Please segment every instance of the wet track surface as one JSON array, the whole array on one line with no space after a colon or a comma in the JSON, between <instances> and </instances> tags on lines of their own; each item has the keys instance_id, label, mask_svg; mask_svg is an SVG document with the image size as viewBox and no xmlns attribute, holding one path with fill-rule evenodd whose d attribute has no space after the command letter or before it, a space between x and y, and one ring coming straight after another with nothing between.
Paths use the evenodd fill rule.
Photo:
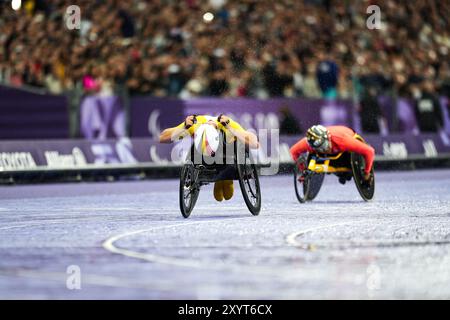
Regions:
<instances>
[{"instance_id":1,"label":"wet track surface","mask_svg":"<svg viewBox=\"0 0 450 320\"><path fill-rule=\"evenodd\" d=\"M352 181L341 187L334 176L327 176L319 196L312 203L300 204L296 200L291 176L263 177L261 183L263 194L263 207L259 217L253 217L246 208L237 183L234 199L219 204L212 199L212 185L202 188L197 205L189 219L182 218L178 208L178 180L168 180L132 182L64 184L0 187L0 298L7 299L142 299L320 299L324 298L349 299L434 298L450 299L450 170L430 171L378 172L375 199L368 203L362 201ZM81 290L70 290L66 288L67 268L75 264L81 269Z\"/></svg>"}]
</instances>

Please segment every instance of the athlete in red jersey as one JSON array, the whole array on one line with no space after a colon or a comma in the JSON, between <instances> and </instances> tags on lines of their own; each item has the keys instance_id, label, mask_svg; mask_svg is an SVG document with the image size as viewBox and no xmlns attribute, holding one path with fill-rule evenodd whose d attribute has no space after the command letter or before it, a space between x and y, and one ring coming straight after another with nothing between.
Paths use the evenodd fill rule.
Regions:
<instances>
[{"instance_id":1,"label":"athlete in red jersey","mask_svg":"<svg viewBox=\"0 0 450 320\"><path fill-rule=\"evenodd\" d=\"M302 153L306 152L324 154L336 154L342 152L352 152L360 154L365 158L365 173L364 178L366 181L370 179L370 172L372 168L375 152L374 148L362 142L355 138L355 131L345 126L333 126L325 127L321 125L317 125L308 129L306 137L302 139L290 148L290 153L295 162Z\"/></svg>"}]
</instances>

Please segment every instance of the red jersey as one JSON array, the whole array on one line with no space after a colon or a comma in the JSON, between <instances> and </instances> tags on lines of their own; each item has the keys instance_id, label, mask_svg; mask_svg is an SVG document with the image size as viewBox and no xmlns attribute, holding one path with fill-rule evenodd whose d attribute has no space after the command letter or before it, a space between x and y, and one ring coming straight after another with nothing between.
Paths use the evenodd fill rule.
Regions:
<instances>
[{"instance_id":1,"label":"red jersey","mask_svg":"<svg viewBox=\"0 0 450 320\"><path fill-rule=\"evenodd\" d=\"M343 152L354 152L362 155L365 159L365 173L368 174L371 170L373 163L375 152L374 148L358 140L354 137L355 133L352 129L344 126L329 126L328 129L331 142L331 146L332 150L329 154L335 154ZM306 152L315 153L314 149L308 144L306 136L290 148L290 153L295 162L301 154Z\"/></svg>"}]
</instances>

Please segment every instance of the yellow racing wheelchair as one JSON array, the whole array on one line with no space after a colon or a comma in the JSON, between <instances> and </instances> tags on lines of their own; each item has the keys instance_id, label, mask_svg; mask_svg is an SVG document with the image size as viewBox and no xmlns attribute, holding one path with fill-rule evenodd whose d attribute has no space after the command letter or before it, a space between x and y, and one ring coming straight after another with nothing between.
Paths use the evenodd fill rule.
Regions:
<instances>
[{"instance_id":1,"label":"yellow racing wheelchair","mask_svg":"<svg viewBox=\"0 0 450 320\"><path fill-rule=\"evenodd\" d=\"M343 184L353 178L357 189L363 200L368 201L373 198L375 190L375 181L373 167L370 173L370 178L367 182L364 179L365 160L363 156L352 152L344 152L334 155L327 155L308 153L301 155L296 162L294 169L294 182L296 197L301 204L307 201L312 201L318 195L324 180L326 174L334 174L339 178L339 182ZM360 141L365 142L361 136L357 135L355 137Z\"/></svg>"},{"instance_id":2,"label":"yellow racing wheelchair","mask_svg":"<svg viewBox=\"0 0 450 320\"><path fill-rule=\"evenodd\" d=\"M247 207L251 214L256 216L260 213L261 205L261 191L257 168L253 160L250 152L248 148L238 141L234 141L234 143L226 144L222 133L221 138L222 149L220 147L215 158L205 157L198 154L192 145L181 171L180 178L179 201L181 214L185 218L189 217L197 201L202 186L222 180L238 180L243 197Z\"/></svg>"}]
</instances>

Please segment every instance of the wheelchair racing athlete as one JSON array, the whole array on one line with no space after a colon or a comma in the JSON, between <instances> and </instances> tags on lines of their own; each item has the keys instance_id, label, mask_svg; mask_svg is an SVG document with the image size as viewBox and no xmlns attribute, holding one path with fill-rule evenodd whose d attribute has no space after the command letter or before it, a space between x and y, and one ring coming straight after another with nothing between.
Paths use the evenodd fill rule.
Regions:
<instances>
[{"instance_id":1,"label":"wheelchair racing athlete","mask_svg":"<svg viewBox=\"0 0 450 320\"><path fill-rule=\"evenodd\" d=\"M296 163L300 155L307 152L312 153L316 153L320 155L324 155L337 154L343 152L353 152L362 155L365 160L364 177L365 183L370 183L371 177L370 172L372 168L375 152L374 148L357 139L356 138L356 133L353 129L343 126L333 126L325 127L321 125L315 125L310 128L307 131L306 137L299 141L290 148L290 152L293 159ZM351 175L344 175L337 174L339 178L339 182L342 184L351 179Z\"/></svg>"},{"instance_id":2,"label":"wheelchair racing athlete","mask_svg":"<svg viewBox=\"0 0 450 320\"><path fill-rule=\"evenodd\" d=\"M183 123L175 127L165 129L160 135L160 143L169 143L180 140L189 135L194 138L194 145L197 151L206 156L214 156L219 147L220 135L220 131L224 133L226 143L233 143L237 139L252 149L259 149L259 143L256 135L251 132L245 130L235 121L222 114L217 117L206 115L191 115L187 117ZM234 190L233 180L224 180L215 182L214 187L214 197L217 201L228 200L232 198Z\"/></svg>"}]
</instances>

